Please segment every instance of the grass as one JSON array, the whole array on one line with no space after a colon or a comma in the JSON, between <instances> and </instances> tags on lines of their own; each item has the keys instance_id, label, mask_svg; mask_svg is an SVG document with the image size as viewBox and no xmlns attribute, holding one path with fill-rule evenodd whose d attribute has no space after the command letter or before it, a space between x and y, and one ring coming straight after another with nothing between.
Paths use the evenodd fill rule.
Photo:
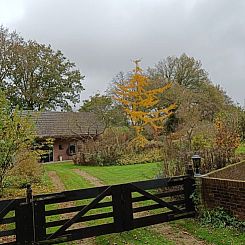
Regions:
<instances>
[{"instance_id":1,"label":"grass","mask_svg":"<svg viewBox=\"0 0 245 245\"><path fill-rule=\"evenodd\" d=\"M164 237L145 228L140 228L142 229L136 229L132 231L120 233L121 234L114 234L103 236L97 237L96 240L97 244L104 245L112 244L123 245L127 244L138 245L146 244L150 245L154 244L155 245L174 245L174 243L165 239Z\"/></svg>"},{"instance_id":2,"label":"grass","mask_svg":"<svg viewBox=\"0 0 245 245\"><path fill-rule=\"evenodd\" d=\"M115 166L81 166L75 165L69 162L66 162L61 164L58 163L54 164L49 164L45 165L45 169L49 171L57 171L57 173L62 173L67 174L69 171L69 175L72 174L70 170L75 169L80 169L94 176L102 181L106 184L116 184L137 181L151 179L155 177L159 171L159 163L151 163L131 165ZM84 187L79 187L82 188Z\"/></svg>"},{"instance_id":3,"label":"grass","mask_svg":"<svg viewBox=\"0 0 245 245\"><path fill-rule=\"evenodd\" d=\"M194 220L192 219L187 219L185 220L180 220L173 222L171 222L174 227L179 227L183 228L193 235L198 238L206 241L212 244L219 245L244 245L245 243L245 234L229 228L214 228L207 226L203 226Z\"/></svg>"},{"instance_id":4,"label":"grass","mask_svg":"<svg viewBox=\"0 0 245 245\"><path fill-rule=\"evenodd\" d=\"M241 143L241 145L237 148L236 153L237 154L245 154L245 143Z\"/></svg>"},{"instance_id":5,"label":"grass","mask_svg":"<svg viewBox=\"0 0 245 245\"><path fill-rule=\"evenodd\" d=\"M49 164L45 165L45 170L48 171L55 171L60 178L64 185L67 190L71 190L87 188L92 187L92 185L91 184L87 182L78 175L72 171L68 171L75 168L74 165L69 162L64 162L66 163L58 164Z\"/></svg>"}]
</instances>

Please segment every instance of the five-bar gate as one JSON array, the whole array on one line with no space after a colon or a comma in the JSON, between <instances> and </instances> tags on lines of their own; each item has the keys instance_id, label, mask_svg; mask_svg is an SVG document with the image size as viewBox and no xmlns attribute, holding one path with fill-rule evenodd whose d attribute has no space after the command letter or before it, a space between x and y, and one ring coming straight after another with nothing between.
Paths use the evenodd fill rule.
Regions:
<instances>
[{"instance_id":1,"label":"five-bar gate","mask_svg":"<svg viewBox=\"0 0 245 245\"><path fill-rule=\"evenodd\" d=\"M69 191L58 193L34 196L31 200L21 199L0 201L0 244L52 244L61 242L77 240L95 236L126 231L138 228L173 220L191 217L195 216L195 209L191 197L190 197L194 190L194 179L189 176L175 177L122 184Z\"/></svg>"}]
</instances>

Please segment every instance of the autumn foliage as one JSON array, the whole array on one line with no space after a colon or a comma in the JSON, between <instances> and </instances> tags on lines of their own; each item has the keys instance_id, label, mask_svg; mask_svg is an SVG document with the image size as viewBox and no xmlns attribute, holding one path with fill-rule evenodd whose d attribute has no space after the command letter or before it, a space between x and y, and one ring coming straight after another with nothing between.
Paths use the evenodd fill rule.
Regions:
<instances>
[{"instance_id":1,"label":"autumn foliage","mask_svg":"<svg viewBox=\"0 0 245 245\"><path fill-rule=\"evenodd\" d=\"M164 86L152 89L149 88L149 81L148 77L144 75L142 70L139 65L140 60L135 60L135 68L130 78L117 85L115 91L115 100L121 104L129 120L131 125L135 131L135 137L132 142L139 146L143 146L148 142L143 133L146 127L146 126L150 126L156 134L163 126L163 121L171 114L173 109L175 109L175 103L165 108L161 107L159 109L159 101L158 96L164 92L171 87L171 83L168 83Z\"/></svg>"},{"instance_id":2,"label":"autumn foliage","mask_svg":"<svg viewBox=\"0 0 245 245\"><path fill-rule=\"evenodd\" d=\"M216 118L215 123L216 132L215 139L215 145L217 153L219 159L218 160L219 164L218 168L226 165L226 163L230 163L231 162L231 158L235 155L235 151L238 147L240 144L240 136L238 133L237 127L237 123L235 119L230 117L230 115L224 114L225 115L220 115Z\"/></svg>"}]
</instances>

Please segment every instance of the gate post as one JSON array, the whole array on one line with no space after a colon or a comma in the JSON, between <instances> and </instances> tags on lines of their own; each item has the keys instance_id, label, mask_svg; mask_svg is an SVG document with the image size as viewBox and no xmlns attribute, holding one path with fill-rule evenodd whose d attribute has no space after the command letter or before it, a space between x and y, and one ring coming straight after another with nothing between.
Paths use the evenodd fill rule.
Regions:
<instances>
[{"instance_id":1,"label":"gate post","mask_svg":"<svg viewBox=\"0 0 245 245\"><path fill-rule=\"evenodd\" d=\"M16 221L16 243L19 244L32 244L32 243L34 240L34 229L33 220L32 203L20 203L17 207L15 211Z\"/></svg>"},{"instance_id":2,"label":"gate post","mask_svg":"<svg viewBox=\"0 0 245 245\"><path fill-rule=\"evenodd\" d=\"M16 240L17 244L34 244L34 242L44 240L46 236L45 219L45 206L43 202L39 201L33 201L32 190L30 185L27 186L26 197L26 203L20 203L17 207L15 211L16 221Z\"/></svg>"},{"instance_id":3,"label":"gate post","mask_svg":"<svg viewBox=\"0 0 245 245\"><path fill-rule=\"evenodd\" d=\"M41 201L36 201L33 203L34 207L34 218L35 236L35 241L40 241L45 240L46 236L46 231L45 222L46 224L45 215L45 204Z\"/></svg>"},{"instance_id":4,"label":"gate post","mask_svg":"<svg viewBox=\"0 0 245 245\"><path fill-rule=\"evenodd\" d=\"M26 203L21 203L17 206L15 210L16 222L16 243L19 244L32 244L35 238L33 212L33 199L31 185L27 184L26 195Z\"/></svg>"},{"instance_id":5,"label":"gate post","mask_svg":"<svg viewBox=\"0 0 245 245\"><path fill-rule=\"evenodd\" d=\"M186 211L195 211L195 205L191 197L192 193L193 194L195 190L195 179L192 177L188 176L184 181L183 187L184 189L185 201L185 205Z\"/></svg>"},{"instance_id":6,"label":"gate post","mask_svg":"<svg viewBox=\"0 0 245 245\"><path fill-rule=\"evenodd\" d=\"M132 200L132 196L130 188L130 186L126 184L124 184L120 185L112 186L112 197L113 213L115 228L117 232L127 231L133 229L133 213Z\"/></svg>"}]
</instances>

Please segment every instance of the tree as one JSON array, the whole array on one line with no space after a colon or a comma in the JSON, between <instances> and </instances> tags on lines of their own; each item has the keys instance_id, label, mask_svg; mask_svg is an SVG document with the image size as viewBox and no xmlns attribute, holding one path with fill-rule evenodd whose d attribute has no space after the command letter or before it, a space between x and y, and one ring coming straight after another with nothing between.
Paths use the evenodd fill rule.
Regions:
<instances>
[{"instance_id":1,"label":"tree","mask_svg":"<svg viewBox=\"0 0 245 245\"><path fill-rule=\"evenodd\" d=\"M84 89L81 82L83 78L78 70L75 69L75 64L71 62L63 55L61 51L54 51L50 45L39 44L35 41L24 41L18 34L9 32L7 28L0 27L0 55L1 59L0 64L0 86L5 92L7 97L13 106L19 105L20 108L31 110L54 109L58 107L65 110L71 110L70 102L74 104L80 102L80 92Z\"/></svg>"},{"instance_id":2,"label":"tree","mask_svg":"<svg viewBox=\"0 0 245 245\"><path fill-rule=\"evenodd\" d=\"M223 112L218 115L215 121L216 131L215 139L215 143L217 158L217 168L221 168L224 167L227 163L231 163L231 159L235 156L235 151L238 147L240 143L239 126L239 120L238 115L232 114L228 112Z\"/></svg>"},{"instance_id":3,"label":"tree","mask_svg":"<svg viewBox=\"0 0 245 245\"><path fill-rule=\"evenodd\" d=\"M242 140L244 143L245 139L245 109L239 108L239 133L241 138L241 142Z\"/></svg>"},{"instance_id":4,"label":"tree","mask_svg":"<svg viewBox=\"0 0 245 245\"><path fill-rule=\"evenodd\" d=\"M21 151L26 150L24 149L30 150L34 137L34 127L27 117L22 117L20 112L17 107L14 111L11 107L10 102L6 98L2 91L0 91L0 190L3 191L3 185L6 175L11 168L15 165L16 161L17 154Z\"/></svg>"},{"instance_id":5,"label":"tree","mask_svg":"<svg viewBox=\"0 0 245 245\"><path fill-rule=\"evenodd\" d=\"M208 77L208 73L203 68L201 62L184 54L179 57L170 57L160 62L153 68L148 68L148 76L151 81L152 87L154 88L167 83L168 81L172 82L172 87L165 93L160 95L159 100L159 105L164 106L174 102L176 103L176 109L173 115L167 119L166 124L167 133L169 134L174 133L173 137L180 139L186 139L188 142L189 149L191 149L191 142L194 136L205 128L212 125L217 113L232 106L232 102L221 88L212 84Z\"/></svg>"},{"instance_id":6,"label":"tree","mask_svg":"<svg viewBox=\"0 0 245 245\"><path fill-rule=\"evenodd\" d=\"M180 57L170 56L165 59L161 61L153 68L148 69L149 76L156 80L163 82L169 81L173 82L174 81L183 86L190 89L197 89L201 83L209 81L208 74L202 67L201 62L196 60L192 57L187 56L186 54L182 54Z\"/></svg>"},{"instance_id":7,"label":"tree","mask_svg":"<svg viewBox=\"0 0 245 245\"><path fill-rule=\"evenodd\" d=\"M132 75L128 79L116 84L115 91L115 100L119 102L122 106L131 124L135 131L136 136L133 142L140 146L144 146L147 142L147 139L144 137L143 132L146 126L150 126L154 131L156 133L163 128L163 121L172 113L171 111L175 108L174 104L164 108L158 108L159 99L156 97L160 94L164 92L171 87L171 82L161 87L156 88L152 89L148 89L149 85L149 79L144 75L142 70L139 66L139 60L135 60L135 68Z\"/></svg>"},{"instance_id":8,"label":"tree","mask_svg":"<svg viewBox=\"0 0 245 245\"><path fill-rule=\"evenodd\" d=\"M92 97L91 95L89 99L83 101L83 105L80 107L79 111L90 112L92 112L96 114L100 120L101 120L105 123L106 127L115 126L124 126L128 123L126 123L126 119L122 112L123 112L121 107L120 106L113 103L111 96L106 95L102 95L98 93L93 96Z\"/></svg>"}]
</instances>

